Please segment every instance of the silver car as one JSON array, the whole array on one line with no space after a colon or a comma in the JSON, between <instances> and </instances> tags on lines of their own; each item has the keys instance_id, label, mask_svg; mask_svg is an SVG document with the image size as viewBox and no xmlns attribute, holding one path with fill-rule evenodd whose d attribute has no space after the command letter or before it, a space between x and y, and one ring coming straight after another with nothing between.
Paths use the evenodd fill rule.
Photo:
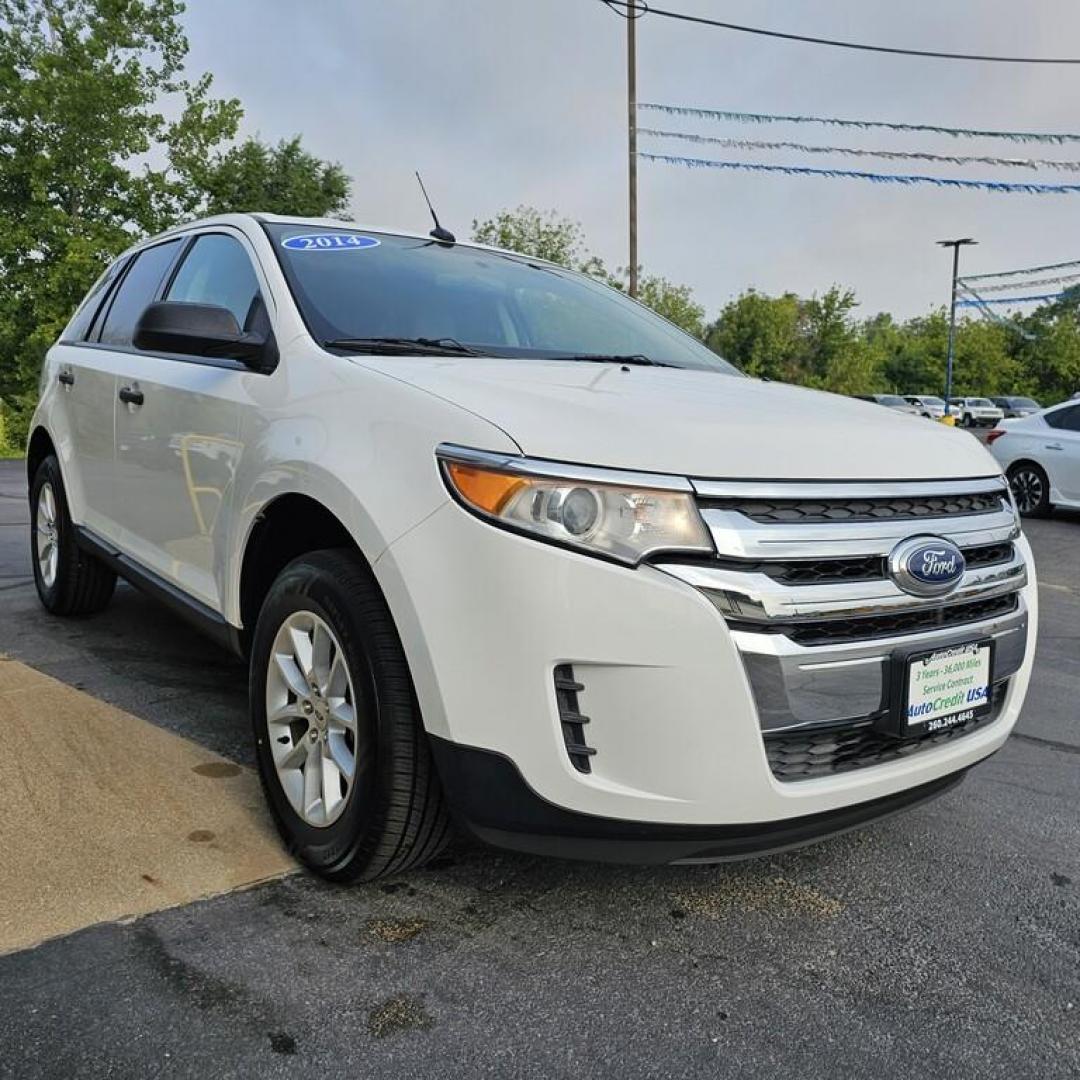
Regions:
<instances>
[{"instance_id":1,"label":"silver car","mask_svg":"<svg viewBox=\"0 0 1080 1080\"><path fill-rule=\"evenodd\" d=\"M921 416L939 421L945 414L945 402L943 398L930 395L906 395L904 400L910 405L914 407Z\"/></svg>"},{"instance_id":2,"label":"silver car","mask_svg":"<svg viewBox=\"0 0 1080 1080\"><path fill-rule=\"evenodd\" d=\"M858 395L861 399L879 404L898 412L914 416L922 415L921 410L913 406L904 398L895 394L872 394L870 395Z\"/></svg>"},{"instance_id":3,"label":"silver car","mask_svg":"<svg viewBox=\"0 0 1080 1080\"><path fill-rule=\"evenodd\" d=\"M999 407L1002 411L1005 419L1021 418L1038 412L1043 408L1037 401L1029 397L1017 396L999 396L990 398L993 404Z\"/></svg>"}]
</instances>

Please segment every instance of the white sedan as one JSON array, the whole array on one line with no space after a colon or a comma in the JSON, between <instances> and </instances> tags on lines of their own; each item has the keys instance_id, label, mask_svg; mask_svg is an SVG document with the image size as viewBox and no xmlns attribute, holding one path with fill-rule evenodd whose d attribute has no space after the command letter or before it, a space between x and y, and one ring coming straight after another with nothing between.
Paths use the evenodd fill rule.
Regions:
<instances>
[{"instance_id":1,"label":"white sedan","mask_svg":"<svg viewBox=\"0 0 1080 1080\"><path fill-rule=\"evenodd\" d=\"M1024 516L1046 516L1054 506L1080 508L1080 401L1070 401L1021 419L1005 421L986 436L989 447L1006 472L1019 510Z\"/></svg>"}]
</instances>

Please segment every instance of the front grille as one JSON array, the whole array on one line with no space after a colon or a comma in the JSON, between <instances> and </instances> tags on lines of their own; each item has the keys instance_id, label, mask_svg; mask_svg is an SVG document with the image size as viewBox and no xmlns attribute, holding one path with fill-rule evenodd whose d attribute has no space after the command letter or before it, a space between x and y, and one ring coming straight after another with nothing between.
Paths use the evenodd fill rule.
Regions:
<instances>
[{"instance_id":1,"label":"front grille","mask_svg":"<svg viewBox=\"0 0 1080 1080\"><path fill-rule=\"evenodd\" d=\"M944 744L984 727L997 718L1004 703L1008 685L1007 679L995 685L991 700L991 709L986 715L931 735L904 739L877 731L867 724L839 729L770 734L764 735L764 744L771 771L778 780L789 782L819 778L898 760Z\"/></svg>"},{"instance_id":2,"label":"front grille","mask_svg":"<svg viewBox=\"0 0 1080 1080\"><path fill-rule=\"evenodd\" d=\"M813 499L805 498L753 498L739 497L698 499L701 508L736 512L760 524L794 524L862 522L943 518L1000 512L1003 505L1003 494L999 491L941 495Z\"/></svg>"},{"instance_id":3,"label":"front grille","mask_svg":"<svg viewBox=\"0 0 1080 1080\"><path fill-rule=\"evenodd\" d=\"M887 576L887 556L873 555L848 558L831 558L758 561L731 559L711 559L708 564L740 572L761 573L781 583L795 585L814 585L876 580L884 580ZM1009 562L1014 556L1013 544L1005 542L966 548L962 549L968 568L983 568Z\"/></svg>"},{"instance_id":4,"label":"front grille","mask_svg":"<svg viewBox=\"0 0 1080 1080\"><path fill-rule=\"evenodd\" d=\"M1016 592L992 598L939 607L904 609L887 614L857 617L834 617L796 623L773 622L765 623L743 623L736 620L728 620L733 629L783 634L800 645L815 646L847 642L857 642L949 628L982 621L1011 613L1017 609L1018 601Z\"/></svg>"},{"instance_id":5,"label":"front grille","mask_svg":"<svg viewBox=\"0 0 1080 1080\"><path fill-rule=\"evenodd\" d=\"M585 742L584 728L590 721L589 717L580 713L578 695L584 691L584 685L576 679L572 665L564 664L556 667L554 673L554 682L558 708L566 750L572 764L579 772L586 773L592 772L590 758L597 752Z\"/></svg>"}]
</instances>

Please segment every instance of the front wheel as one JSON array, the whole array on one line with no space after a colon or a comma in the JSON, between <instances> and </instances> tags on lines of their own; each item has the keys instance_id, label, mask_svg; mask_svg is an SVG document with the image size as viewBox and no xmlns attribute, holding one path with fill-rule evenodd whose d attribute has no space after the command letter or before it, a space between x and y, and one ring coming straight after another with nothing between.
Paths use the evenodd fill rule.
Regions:
<instances>
[{"instance_id":1,"label":"front wheel","mask_svg":"<svg viewBox=\"0 0 1080 1080\"><path fill-rule=\"evenodd\" d=\"M1010 467L1007 474L1011 490L1018 509L1023 517L1046 517L1051 511L1049 478L1043 468L1032 462L1020 462Z\"/></svg>"},{"instance_id":2,"label":"front wheel","mask_svg":"<svg viewBox=\"0 0 1080 1080\"><path fill-rule=\"evenodd\" d=\"M251 656L250 703L259 773L275 822L290 852L319 875L338 882L369 880L419 866L441 852L450 837L449 820L418 709L407 663L393 620L369 568L358 555L339 549L303 555L286 567L272 587L258 619Z\"/></svg>"}]
</instances>

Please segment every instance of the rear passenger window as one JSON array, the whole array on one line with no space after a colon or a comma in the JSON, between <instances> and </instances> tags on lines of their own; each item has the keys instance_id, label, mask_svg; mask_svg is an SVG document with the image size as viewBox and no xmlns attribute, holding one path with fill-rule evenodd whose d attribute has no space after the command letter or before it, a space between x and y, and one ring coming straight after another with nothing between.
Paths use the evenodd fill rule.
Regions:
<instances>
[{"instance_id":1,"label":"rear passenger window","mask_svg":"<svg viewBox=\"0 0 1080 1080\"><path fill-rule=\"evenodd\" d=\"M135 260L121 282L107 314L99 339L101 343L119 346L130 346L135 324L148 304L153 301L164 277L177 252L180 240L172 240L143 250L135 256Z\"/></svg>"},{"instance_id":2,"label":"rear passenger window","mask_svg":"<svg viewBox=\"0 0 1080 1080\"><path fill-rule=\"evenodd\" d=\"M245 329L252 312L253 303L259 295L259 284L247 253L242 244L233 237L223 234L206 234L197 238L180 266L165 298L170 301L186 301L225 307L233 313L240 328Z\"/></svg>"},{"instance_id":3,"label":"rear passenger window","mask_svg":"<svg viewBox=\"0 0 1080 1080\"><path fill-rule=\"evenodd\" d=\"M92 322L108 290L128 261L122 258L115 261L100 277L85 298L63 334L61 341L81 341L86 339Z\"/></svg>"},{"instance_id":4,"label":"rear passenger window","mask_svg":"<svg viewBox=\"0 0 1080 1080\"><path fill-rule=\"evenodd\" d=\"M1046 422L1053 428L1071 431L1080 431L1080 405L1060 409L1045 415Z\"/></svg>"}]
</instances>

